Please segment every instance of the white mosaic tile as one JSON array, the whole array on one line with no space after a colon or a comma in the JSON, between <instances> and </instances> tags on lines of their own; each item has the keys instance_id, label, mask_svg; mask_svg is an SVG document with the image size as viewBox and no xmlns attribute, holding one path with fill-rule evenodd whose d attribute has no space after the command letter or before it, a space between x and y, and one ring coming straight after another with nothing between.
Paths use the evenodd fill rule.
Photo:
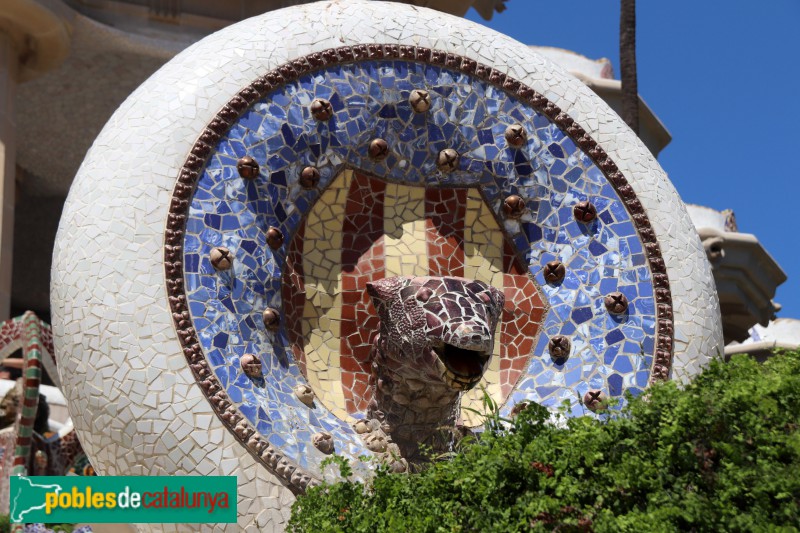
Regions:
<instances>
[{"instance_id":1,"label":"white mosaic tile","mask_svg":"<svg viewBox=\"0 0 800 533\"><path fill-rule=\"evenodd\" d=\"M332 47L369 42L391 42L437 48L464 55L503 70L542 93L567 112L597 140L625 174L645 208L658 237L671 282L676 336L673 378L687 380L722 348L719 307L709 265L680 197L647 149L591 90L520 43L470 22L420 8L376 2L323 2L269 13L219 31L181 53L134 92L109 121L82 164L65 205L54 254L51 301L59 372L77 432L99 474L163 474L238 475L240 494L257 496L240 501L238 525L201 527L202 531L282 530L288 517L293 494L254 460L220 422L194 381L179 344L168 307L161 251L168 204L178 171L200 131L238 90L285 60ZM197 526L147 525L140 529L156 531L195 531ZM156 440L140 440L145 427Z\"/></svg>"}]
</instances>

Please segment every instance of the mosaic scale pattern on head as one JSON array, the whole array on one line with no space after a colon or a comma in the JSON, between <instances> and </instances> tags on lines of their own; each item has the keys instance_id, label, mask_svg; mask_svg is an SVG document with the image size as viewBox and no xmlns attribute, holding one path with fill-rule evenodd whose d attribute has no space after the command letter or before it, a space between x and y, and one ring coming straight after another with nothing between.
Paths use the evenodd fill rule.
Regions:
<instances>
[{"instance_id":1,"label":"mosaic scale pattern on head","mask_svg":"<svg viewBox=\"0 0 800 533\"><path fill-rule=\"evenodd\" d=\"M505 298L500 291L482 282L455 277L421 277L397 276L367 284L367 288L381 320L380 335L385 347L382 353L394 371L409 378L439 380L454 389L470 389L478 383L491 357L494 344L494 334Z\"/></svg>"},{"instance_id":2,"label":"mosaic scale pattern on head","mask_svg":"<svg viewBox=\"0 0 800 533\"><path fill-rule=\"evenodd\" d=\"M447 451L459 433L456 428L459 418L461 393L473 387L481 380L493 353L495 333L506 299L499 290L483 282L459 277L417 276L396 276L368 283L366 287L380 318L379 332L374 340L371 356L371 377L372 396L367 415L370 432L363 436L366 442L375 437L384 438L397 448L400 455L412 464L428 460L420 451L422 445L436 452Z\"/></svg>"}]
</instances>

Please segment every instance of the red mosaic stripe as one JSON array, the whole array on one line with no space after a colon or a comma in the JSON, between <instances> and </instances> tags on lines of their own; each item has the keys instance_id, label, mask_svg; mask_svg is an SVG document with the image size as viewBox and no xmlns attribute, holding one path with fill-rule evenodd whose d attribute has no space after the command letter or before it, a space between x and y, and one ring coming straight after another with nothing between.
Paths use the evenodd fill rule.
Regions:
<instances>
[{"instance_id":1,"label":"red mosaic stripe","mask_svg":"<svg viewBox=\"0 0 800 533\"><path fill-rule=\"evenodd\" d=\"M465 260L464 247L464 224L466 212L467 190L463 189L426 189L425 198L425 206L427 249L429 265L429 275L436 276L456 276L463 277Z\"/></svg>"},{"instance_id":2,"label":"red mosaic stripe","mask_svg":"<svg viewBox=\"0 0 800 533\"><path fill-rule=\"evenodd\" d=\"M304 349L305 341L303 334L303 315L306 298L304 283L303 256L304 248L305 220L299 227L288 248L284 270L282 288L282 296L288 341L295 359L303 375L307 377L305 353Z\"/></svg>"},{"instance_id":3,"label":"red mosaic stripe","mask_svg":"<svg viewBox=\"0 0 800 533\"><path fill-rule=\"evenodd\" d=\"M534 283L514 252L509 242L504 240L503 262L504 274L504 293L506 300L500 327L500 378L501 394L504 399L513 389L526 367L534 346L534 341L545 310L545 306Z\"/></svg>"},{"instance_id":4,"label":"red mosaic stripe","mask_svg":"<svg viewBox=\"0 0 800 533\"><path fill-rule=\"evenodd\" d=\"M354 172L346 205L342 231L342 291L340 359L341 376L346 409L348 413L365 412L372 397L369 385L369 362L373 336L378 332L379 320L366 291L366 283L385 278L384 231L384 199L386 186L385 182Z\"/></svg>"}]
</instances>

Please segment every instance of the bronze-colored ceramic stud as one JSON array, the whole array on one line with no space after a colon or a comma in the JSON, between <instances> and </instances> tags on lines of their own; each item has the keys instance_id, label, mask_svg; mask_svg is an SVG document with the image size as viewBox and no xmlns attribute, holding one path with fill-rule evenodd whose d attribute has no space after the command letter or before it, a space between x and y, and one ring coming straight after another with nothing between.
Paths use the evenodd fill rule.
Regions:
<instances>
[{"instance_id":1,"label":"bronze-colored ceramic stud","mask_svg":"<svg viewBox=\"0 0 800 533\"><path fill-rule=\"evenodd\" d=\"M612 314L622 314L626 312L628 308L628 299L622 292L612 292L605 296L604 303L607 310Z\"/></svg>"},{"instance_id":2,"label":"bronze-colored ceramic stud","mask_svg":"<svg viewBox=\"0 0 800 533\"><path fill-rule=\"evenodd\" d=\"M561 282L565 278L566 269L563 263L559 261L550 261L545 265L544 272L545 282L553 284Z\"/></svg>"},{"instance_id":3,"label":"bronze-colored ceramic stud","mask_svg":"<svg viewBox=\"0 0 800 533\"><path fill-rule=\"evenodd\" d=\"M582 201L574 206L573 211L574 216L579 222L588 223L594 220L597 216L597 211L595 206L591 202L587 201Z\"/></svg>"},{"instance_id":4,"label":"bronze-colored ceramic stud","mask_svg":"<svg viewBox=\"0 0 800 533\"><path fill-rule=\"evenodd\" d=\"M263 377L263 368L260 360L255 354L244 354L240 360L240 365L244 373L249 377L255 379Z\"/></svg>"},{"instance_id":5,"label":"bronze-colored ceramic stud","mask_svg":"<svg viewBox=\"0 0 800 533\"><path fill-rule=\"evenodd\" d=\"M436 163L439 170L443 172L450 172L458 169L460 156L458 152L451 148L447 148L440 151L437 157Z\"/></svg>"},{"instance_id":6,"label":"bronze-colored ceramic stud","mask_svg":"<svg viewBox=\"0 0 800 533\"><path fill-rule=\"evenodd\" d=\"M305 384L299 384L294 387L293 391L300 402L309 407L313 407L315 395L311 387Z\"/></svg>"},{"instance_id":7,"label":"bronze-colored ceramic stud","mask_svg":"<svg viewBox=\"0 0 800 533\"><path fill-rule=\"evenodd\" d=\"M607 398L606 394L602 390L592 389L584 394L583 398L583 402L586 407L592 411L602 410L606 407L603 405Z\"/></svg>"},{"instance_id":8,"label":"bronze-colored ceramic stud","mask_svg":"<svg viewBox=\"0 0 800 533\"><path fill-rule=\"evenodd\" d=\"M316 187L320 179L320 174L319 170L315 167L311 166L307 166L302 170L299 181L301 187L307 190L312 189Z\"/></svg>"},{"instance_id":9,"label":"bronze-colored ceramic stud","mask_svg":"<svg viewBox=\"0 0 800 533\"><path fill-rule=\"evenodd\" d=\"M284 241L284 237L281 231L278 228L270 226L267 232L267 243L271 249L275 250L282 246Z\"/></svg>"},{"instance_id":10,"label":"bronze-colored ceramic stud","mask_svg":"<svg viewBox=\"0 0 800 533\"><path fill-rule=\"evenodd\" d=\"M569 357L571 347L571 343L569 339L562 335L556 335L551 338L548 345L550 355L553 360L563 360Z\"/></svg>"},{"instance_id":11,"label":"bronze-colored ceramic stud","mask_svg":"<svg viewBox=\"0 0 800 533\"><path fill-rule=\"evenodd\" d=\"M431 105L430 95L428 91L416 89L410 93L409 102L412 108L415 113L424 113L430 109Z\"/></svg>"},{"instance_id":12,"label":"bronze-colored ceramic stud","mask_svg":"<svg viewBox=\"0 0 800 533\"><path fill-rule=\"evenodd\" d=\"M237 171L242 178L250 180L257 178L259 174L259 165L251 156L244 156L237 161Z\"/></svg>"},{"instance_id":13,"label":"bronze-colored ceramic stud","mask_svg":"<svg viewBox=\"0 0 800 533\"><path fill-rule=\"evenodd\" d=\"M230 250L224 247L214 247L210 253L210 262L215 269L221 271L227 270L231 268L233 261L233 255Z\"/></svg>"},{"instance_id":14,"label":"bronze-colored ceramic stud","mask_svg":"<svg viewBox=\"0 0 800 533\"><path fill-rule=\"evenodd\" d=\"M332 117L333 113L333 109L331 104L328 100L319 98L321 99L316 99L312 102L310 107L312 115L316 120L320 121L324 121L328 120Z\"/></svg>"},{"instance_id":15,"label":"bronze-colored ceramic stud","mask_svg":"<svg viewBox=\"0 0 800 533\"><path fill-rule=\"evenodd\" d=\"M512 219L519 219L525 211L526 205L524 200L519 195L510 195L505 199L502 207L505 215Z\"/></svg>"},{"instance_id":16,"label":"bronze-colored ceramic stud","mask_svg":"<svg viewBox=\"0 0 800 533\"><path fill-rule=\"evenodd\" d=\"M527 132L523 126L518 124L508 126L505 132L505 138L509 146L516 148L524 146L527 141Z\"/></svg>"},{"instance_id":17,"label":"bronze-colored ceramic stud","mask_svg":"<svg viewBox=\"0 0 800 533\"><path fill-rule=\"evenodd\" d=\"M280 316L279 312L275 309L271 308L267 308L262 315L262 319L265 326L268 330L277 330L280 325Z\"/></svg>"},{"instance_id":18,"label":"bronze-colored ceramic stud","mask_svg":"<svg viewBox=\"0 0 800 533\"><path fill-rule=\"evenodd\" d=\"M388 144L385 140L380 138L376 138L371 141L368 150L369 158L375 161L382 161L387 157L389 153L389 149Z\"/></svg>"},{"instance_id":19,"label":"bronze-colored ceramic stud","mask_svg":"<svg viewBox=\"0 0 800 533\"><path fill-rule=\"evenodd\" d=\"M320 451L325 454L329 454L334 453L335 449L333 437L330 433L324 432L320 432L313 435L312 440L313 445Z\"/></svg>"}]
</instances>

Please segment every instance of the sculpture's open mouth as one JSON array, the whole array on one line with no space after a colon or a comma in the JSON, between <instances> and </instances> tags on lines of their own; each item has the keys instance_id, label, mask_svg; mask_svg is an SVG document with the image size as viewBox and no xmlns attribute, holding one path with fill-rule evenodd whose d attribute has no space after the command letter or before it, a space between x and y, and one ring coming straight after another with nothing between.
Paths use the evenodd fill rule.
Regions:
<instances>
[{"instance_id":1,"label":"sculpture's open mouth","mask_svg":"<svg viewBox=\"0 0 800 533\"><path fill-rule=\"evenodd\" d=\"M485 352L460 348L446 343L442 343L432 348L438 357L437 363L443 379L450 387L468 391L479 382L483 375L485 366L492 354Z\"/></svg>"}]
</instances>

